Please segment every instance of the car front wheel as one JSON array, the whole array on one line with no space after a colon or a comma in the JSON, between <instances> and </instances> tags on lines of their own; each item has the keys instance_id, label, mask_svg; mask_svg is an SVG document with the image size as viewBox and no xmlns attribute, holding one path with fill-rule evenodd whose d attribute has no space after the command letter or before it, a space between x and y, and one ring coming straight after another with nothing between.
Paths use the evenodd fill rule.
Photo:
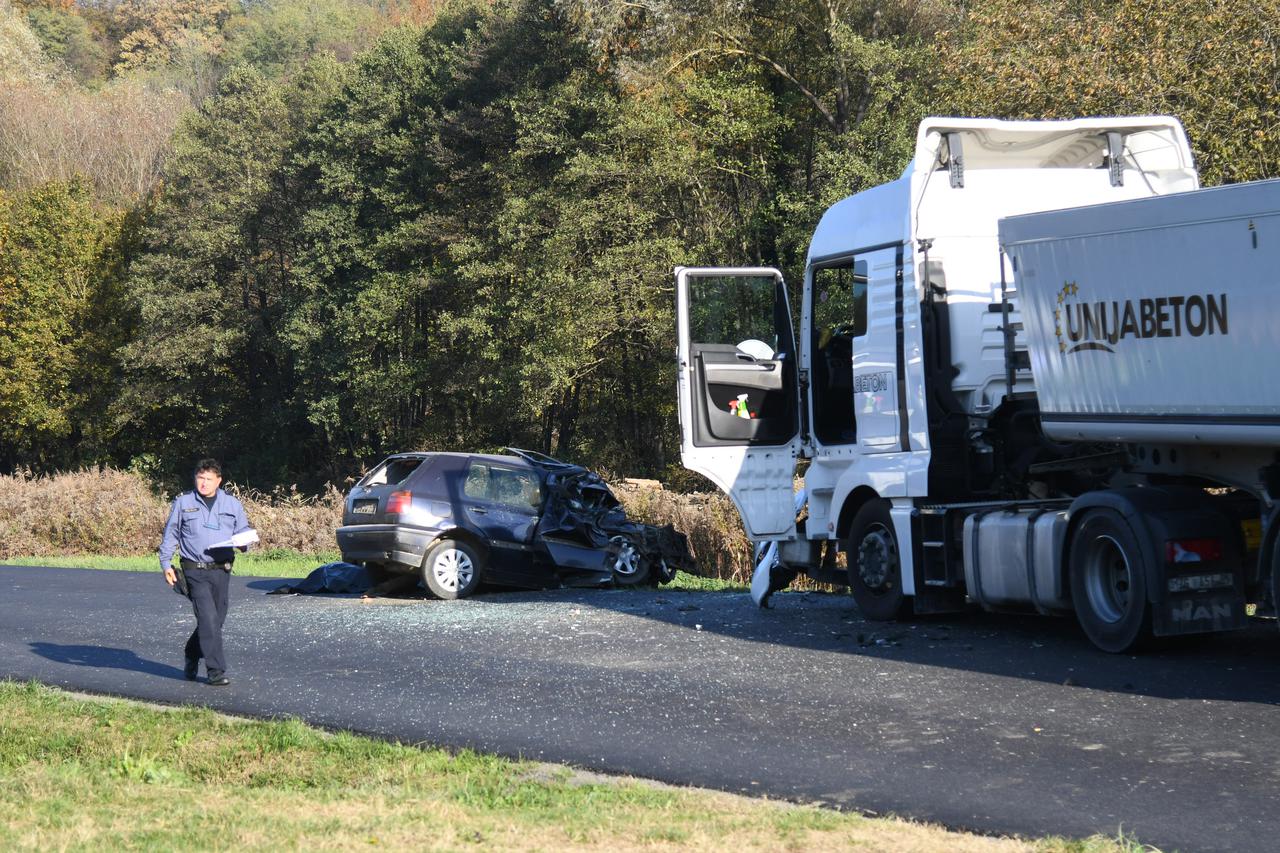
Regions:
<instances>
[{"instance_id":1,"label":"car front wheel","mask_svg":"<svg viewBox=\"0 0 1280 853\"><path fill-rule=\"evenodd\" d=\"M614 583L620 586L634 586L644 584L650 576L648 561L644 559L633 542L622 536L615 536L610 539L608 564L612 572Z\"/></svg>"},{"instance_id":2,"label":"car front wheel","mask_svg":"<svg viewBox=\"0 0 1280 853\"><path fill-rule=\"evenodd\" d=\"M429 549L424 559L422 570L424 584L431 593L440 599L451 600L465 597L473 593L479 586L483 566L482 559L475 548L467 543L451 539L443 539Z\"/></svg>"}]
</instances>

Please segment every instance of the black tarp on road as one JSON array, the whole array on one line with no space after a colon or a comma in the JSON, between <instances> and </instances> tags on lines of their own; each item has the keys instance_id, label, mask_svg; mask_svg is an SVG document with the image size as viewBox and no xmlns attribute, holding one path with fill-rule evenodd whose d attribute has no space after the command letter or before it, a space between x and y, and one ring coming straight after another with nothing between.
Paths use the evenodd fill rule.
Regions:
<instances>
[{"instance_id":1,"label":"black tarp on road","mask_svg":"<svg viewBox=\"0 0 1280 853\"><path fill-rule=\"evenodd\" d=\"M1244 634L1188 643L1142 658L1101 654L1066 620L980 615L894 626L864 623L845 597L780 593L769 611L756 610L745 594L686 593L667 590L567 590L483 595L460 601L264 595L281 581L234 577L226 643L233 685L221 689L182 680L181 646L193 623L187 603L167 590L158 574L0 567L0 676L169 703L201 703L224 711L259 716L293 715L319 725L712 787L923 819L993 833L1127 835L1168 850L1271 851L1280 832L1275 799L1280 769L1280 643L1273 623L1256 623Z\"/></svg>"}]
</instances>

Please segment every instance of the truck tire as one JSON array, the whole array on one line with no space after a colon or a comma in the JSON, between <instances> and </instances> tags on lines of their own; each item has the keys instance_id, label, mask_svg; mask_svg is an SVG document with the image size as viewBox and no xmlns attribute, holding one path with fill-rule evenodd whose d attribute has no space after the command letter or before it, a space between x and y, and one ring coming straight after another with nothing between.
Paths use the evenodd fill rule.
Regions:
<instances>
[{"instance_id":1,"label":"truck tire","mask_svg":"<svg viewBox=\"0 0 1280 853\"><path fill-rule=\"evenodd\" d=\"M1151 630L1151 611L1147 595L1147 572L1146 559L1138 539L1121 514L1110 510L1100 509L1087 512L1072 533L1068 566L1073 603L1077 618L1085 634L1099 649L1111 653L1125 653L1149 638Z\"/></svg>"},{"instance_id":2,"label":"truck tire","mask_svg":"<svg viewBox=\"0 0 1280 853\"><path fill-rule=\"evenodd\" d=\"M873 621L890 621L910 615L911 601L902 588L900 552L890 513L889 501L878 499L867 502L855 515L845 544L848 566L847 570L850 589L858 607L866 619Z\"/></svg>"},{"instance_id":3,"label":"truck tire","mask_svg":"<svg viewBox=\"0 0 1280 853\"><path fill-rule=\"evenodd\" d=\"M423 582L429 591L438 598L448 600L460 599L473 593L480 586L483 562L476 549L467 543L454 539L441 539L428 549L422 565Z\"/></svg>"}]
</instances>

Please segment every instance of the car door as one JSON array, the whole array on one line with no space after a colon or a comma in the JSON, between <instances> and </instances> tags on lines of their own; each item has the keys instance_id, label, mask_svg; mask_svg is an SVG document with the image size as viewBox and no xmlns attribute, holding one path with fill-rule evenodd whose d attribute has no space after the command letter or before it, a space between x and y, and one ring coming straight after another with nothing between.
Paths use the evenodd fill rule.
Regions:
<instances>
[{"instance_id":1,"label":"car door","mask_svg":"<svg viewBox=\"0 0 1280 853\"><path fill-rule=\"evenodd\" d=\"M791 538L795 535L793 479L800 442L798 369L785 283L780 272L772 268L677 268L676 273L678 342L677 358L682 460L685 467L703 474L733 499L750 539Z\"/></svg>"},{"instance_id":2,"label":"car door","mask_svg":"<svg viewBox=\"0 0 1280 853\"><path fill-rule=\"evenodd\" d=\"M539 478L534 470L491 460L472 459L469 463L462 481L463 510L471 526L482 533L489 544L490 578L496 582L523 585L540 585L545 579L546 567L535 565L533 537L542 503L542 495Z\"/></svg>"}]
</instances>

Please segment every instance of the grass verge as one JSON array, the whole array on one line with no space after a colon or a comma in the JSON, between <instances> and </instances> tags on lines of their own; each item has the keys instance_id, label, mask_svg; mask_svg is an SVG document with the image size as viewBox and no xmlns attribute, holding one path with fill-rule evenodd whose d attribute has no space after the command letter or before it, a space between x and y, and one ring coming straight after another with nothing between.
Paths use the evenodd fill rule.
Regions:
<instances>
[{"instance_id":1,"label":"grass verge","mask_svg":"<svg viewBox=\"0 0 1280 853\"><path fill-rule=\"evenodd\" d=\"M308 555L281 549L274 549L264 552L248 552L237 557L235 572L242 575L276 578L302 578L322 564L340 559L337 553ZM35 557L21 556L0 561L0 565L42 566L131 571L160 571L154 554L126 557L87 555ZM675 580L661 588L665 589L691 591L746 591L747 585L730 580L702 577L679 571Z\"/></svg>"},{"instance_id":2,"label":"grass verge","mask_svg":"<svg viewBox=\"0 0 1280 853\"><path fill-rule=\"evenodd\" d=\"M296 721L244 721L193 708L165 710L132 702L75 696L36 683L0 682L0 846L9 850L84 849L346 849L371 847L397 849L820 850L975 850L1106 851L1142 849L1123 839L1093 838L1085 841L992 839L889 818L870 818L820 809L593 775L466 752L456 754L317 730Z\"/></svg>"},{"instance_id":3,"label":"grass verge","mask_svg":"<svg viewBox=\"0 0 1280 853\"><path fill-rule=\"evenodd\" d=\"M303 577L322 564L340 559L338 553L304 554L279 548L265 551L244 553L237 556L235 570L237 574L262 577L295 578ZM88 554L32 557L22 556L5 559L0 564L98 569L107 570L160 572L157 556L153 553L141 556L103 556Z\"/></svg>"}]
</instances>

